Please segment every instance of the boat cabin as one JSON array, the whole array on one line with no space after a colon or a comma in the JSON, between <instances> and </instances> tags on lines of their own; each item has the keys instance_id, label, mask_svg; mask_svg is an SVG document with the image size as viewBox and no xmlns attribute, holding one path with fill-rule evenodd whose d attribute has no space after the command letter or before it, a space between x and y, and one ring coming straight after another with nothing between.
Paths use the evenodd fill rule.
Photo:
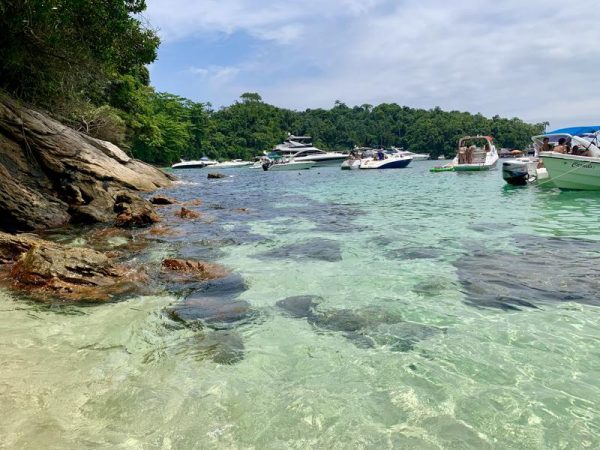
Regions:
<instances>
[{"instance_id":1,"label":"boat cabin","mask_svg":"<svg viewBox=\"0 0 600 450\"><path fill-rule=\"evenodd\" d=\"M495 151L495 146L492 137L488 136L482 136L478 135L476 136L467 136L460 139L458 145L458 164L485 164L488 153Z\"/></svg>"},{"instance_id":2,"label":"boat cabin","mask_svg":"<svg viewBox=\"0 0 600 450\"><path fill-rule=\"evenodd\" d=\"M600 126L586 126L582 127L573 127L560 129L541 135L535 136L532 138L535 151L538 155L542 152L553 151L558 148L561 143L564 147L558 152L578 156L584 156L600 158Z\"/></svg>"}]
</instances>

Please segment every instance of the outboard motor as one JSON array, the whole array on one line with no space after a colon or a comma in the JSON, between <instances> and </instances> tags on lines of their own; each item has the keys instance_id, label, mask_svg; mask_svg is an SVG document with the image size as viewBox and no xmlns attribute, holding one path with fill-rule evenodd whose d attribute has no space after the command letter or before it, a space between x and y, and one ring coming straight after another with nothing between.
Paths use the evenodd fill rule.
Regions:
<instances>
[{"instance_id":1,"label":"outboard motor","mask_svg":"<svg viewBox=\"0 0 600 450\"><path fill-rule=\"evenodd\" d=\"M508 184L521 186L526 185L530 177L527 164L522 163L516 162L504 162L502 166L502 174L503 178Z\"/></svg>"}]
</instances>

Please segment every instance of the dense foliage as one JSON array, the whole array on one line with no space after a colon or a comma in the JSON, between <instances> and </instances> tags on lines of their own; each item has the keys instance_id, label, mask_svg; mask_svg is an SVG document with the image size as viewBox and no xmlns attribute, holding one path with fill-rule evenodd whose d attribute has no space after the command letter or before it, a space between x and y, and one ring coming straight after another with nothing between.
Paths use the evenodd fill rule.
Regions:
<instances>
[{"instance_id":1,"label":"dense foliage","mask_svg":"<svg viewBox=\"0 0 600 450\"><path fill-rule=\"evenodd\" d=\"M249 158L270 149L285 138L288 132L313 136L316 145L324 149L349 149L355 146L392 146L403 147L412 151L430 153L434 158L439 155L454 156L458 141L461 136L481 134L494 136L498 147L522 148L530 144L530 137L543 131L545 124L528 124L516 118L504 119L496 116L490 119L481 115L455 111L445 112L438 108L430 110L414 109L393 104L364 105L351 108L338 101L332 109L311 109L300 112L283 109L264 103L258 94L246 93L233 105L215 111L207 104L195 103L185 99L165 94L151 94L149 100L154 106L152 121L163 120L172 124L154 130L164 137L143 143L134 142L133 151L137 157L154 163L165 164L184 158L196 158L203 156L220 159L238 158ZM174 129L180 130L175 140L173 136Z\"/></svg>"},{"instance_id":2,"label":"dense foliage","mask_svg":"<svg viewBox=\"0 0 600 450\"><path fill-rule=\"evenodd\" d=\"M152 163L166 165L184 158L212 157L220 159L249 158L271 148L284 139L288 132L313 136L316 145L326 149L348 149L354 146L396 146L437 155L454 155L459 137L468 134L489 134L495 137L499 147L526 147L531 136L543 130L544 124L527 124L518 119L486 118L479 114L414 109L393 104L367 105L349 107L338 100L331 109L287 110L264 103L257 93L245 93L233 105L216 110L206 103L199 103L167 93L156 93L150 86L146 64L155 60L159 38L139 20L139 13L145 9L145 0L0 0L0 88L26 101L45 108L74 127L91 135L117 143L139 158Z\"/></svg>"}]
</instances>

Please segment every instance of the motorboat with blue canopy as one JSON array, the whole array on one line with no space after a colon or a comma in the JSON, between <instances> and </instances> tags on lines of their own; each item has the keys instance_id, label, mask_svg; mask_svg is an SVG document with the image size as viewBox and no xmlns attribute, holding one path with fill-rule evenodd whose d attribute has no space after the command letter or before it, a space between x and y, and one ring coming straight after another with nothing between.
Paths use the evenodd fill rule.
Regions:
<instances>
[{"instance_id":1,"label":"motorboat with blue canopy","mask_svg":"<svg viewBox=\"0 0 600 450\"><path fill-rule=\"evenodd\" d=\"M593 190L600 190L600 126L579 126L558 129L532 138L536 151L543 163L553 184L562 189Z\"/></svg>"}]
</instances>

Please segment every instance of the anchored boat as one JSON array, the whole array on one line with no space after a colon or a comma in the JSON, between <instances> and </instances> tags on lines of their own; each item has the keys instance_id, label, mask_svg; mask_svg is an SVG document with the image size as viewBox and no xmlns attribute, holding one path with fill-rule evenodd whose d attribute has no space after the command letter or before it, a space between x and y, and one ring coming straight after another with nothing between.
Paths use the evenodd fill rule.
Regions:
<instances>
[{"instance_id":1,"label":"anchored boat","mask_svg":"<svg viewBox=\"0 0 600 450\"><path fill-rule=\"evenodd\" d=\"M562 189L587 190L600 190L600 144L599 140L600 126L583 126L558 129L546 134L533 137L534 144L553 184Z\"/></svg>"},{"instance_id":2,"label":"anchored boat","mask_svg":"<svg viewBox=\"0 0 600 450\"><path fill-rule=\"evenodd\" d=\"M467 136L460 139L458 147L458 153L451 164L455 172L466 171L482 171L489 170L495 167L499 157L495 146L493 142L493 138L489 136L476 136Z\"/></svg>"},{"instance_id":3,"label":"anchored boat","mask_svg":"<svg viewBox=\"0 0 600 450\"><path fill-rule=\"evenodd\" d=\"M393 150L377 150L372 156L368 156L360 160L360 169L393 169L404 168L409 165L413 158L410 156L403 155L402 153L392 149Z\"/></svg>"},{"instance_id":4,"label":"anchored boat","mask_svg":"<svg viewBox=\"0 0 600 450\"><path fill-rule=\"evenodd\" d=\"M276 146L268 156L277 155L283 158L288 158L292 159L296 162L311 162L313 166L326 166L337 165L346 159L349 155L338 152L327 152L317 148L311 144L311 136L296 136L289 134L287 139L283 143Z\"/></svg>"},{"instance_id":5,"label":"anchored boat","mask_svg":"<svg viewBox=\"0 0 600 450\"><path fill-rule=\"evenodd\" d=\"M181 160L181 162L173 164L171 167L173 169L188 169L203 168L209 166L213 166L219 163L206 157L203 157L199 160L190 160L192 161Z\"/></svg>"}]
</instances>

